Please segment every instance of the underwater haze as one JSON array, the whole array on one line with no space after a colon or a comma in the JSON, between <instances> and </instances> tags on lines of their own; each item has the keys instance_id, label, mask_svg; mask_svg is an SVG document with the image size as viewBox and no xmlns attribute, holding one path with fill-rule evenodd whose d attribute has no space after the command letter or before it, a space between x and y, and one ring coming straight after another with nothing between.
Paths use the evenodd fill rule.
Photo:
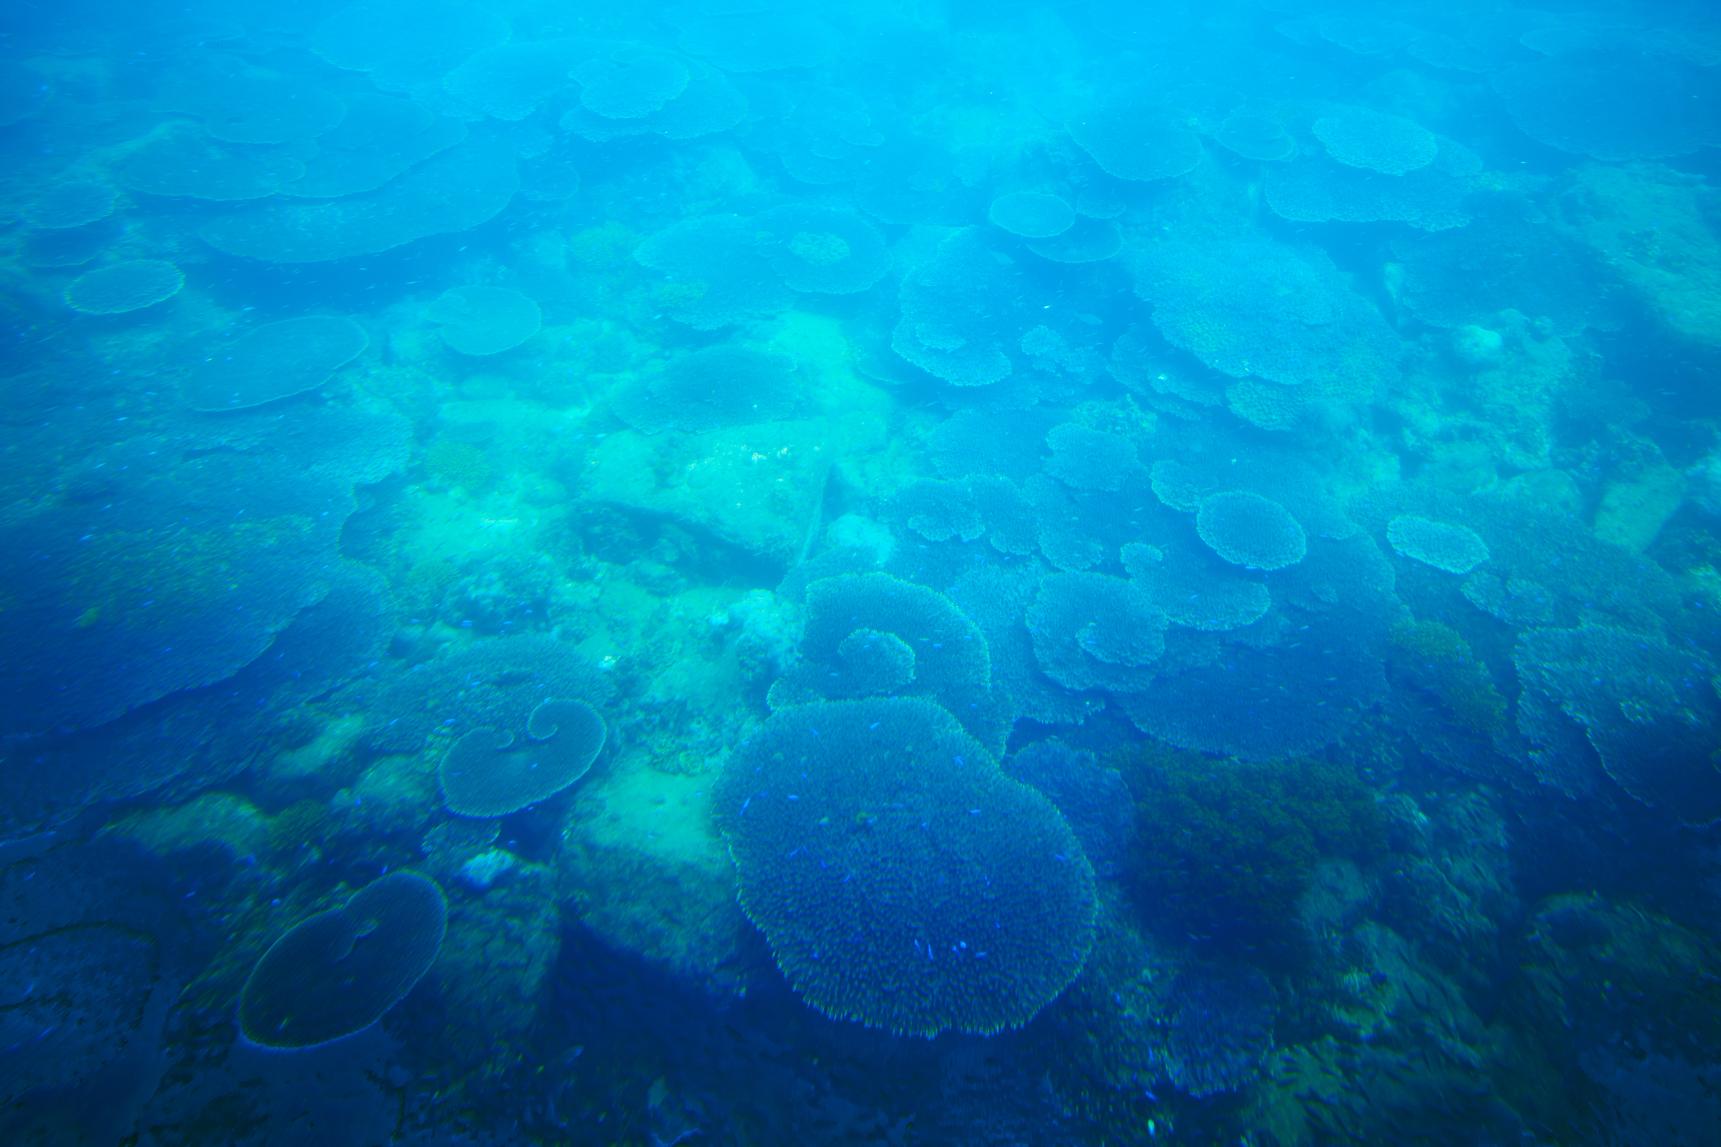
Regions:
<instances>
[{"instance_id":1,"label":"underwater haze","mask_svg":"<svg viewBox=\"0 0 1721 1147\"><path fill-rule=\"evenodd\" d=\"M0 18L0 1134L5 1147L859 1147L1588 1147L1717 1147L1721 1131L1721 17L1712 0L705 0L599 4L568 0L10 0Z\"/></svg>"}]
</instances>

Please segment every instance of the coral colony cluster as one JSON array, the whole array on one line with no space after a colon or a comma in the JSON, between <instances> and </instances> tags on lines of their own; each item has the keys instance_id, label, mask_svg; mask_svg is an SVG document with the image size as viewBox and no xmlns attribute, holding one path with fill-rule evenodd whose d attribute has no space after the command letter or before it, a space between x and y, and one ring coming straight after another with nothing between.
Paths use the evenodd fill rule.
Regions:
<instances>
[{"instance_id":1,"label":"coral colony cluster","mask_svg":"<svg viewBox=\"0 0 1721 1147\"><path fill-rule=\"evenodd\" d=\"M1721 1130L1721 230L1721 16L1684 0L1191 3L711 0L611 6L532 0L206 0L166 6L73 0L0 14L0 300L7 322L0 465L0 1138L9 1144L502 1147L523 1144L1577 1144L1702 1147Z\"/></svg>"}]
</instances>

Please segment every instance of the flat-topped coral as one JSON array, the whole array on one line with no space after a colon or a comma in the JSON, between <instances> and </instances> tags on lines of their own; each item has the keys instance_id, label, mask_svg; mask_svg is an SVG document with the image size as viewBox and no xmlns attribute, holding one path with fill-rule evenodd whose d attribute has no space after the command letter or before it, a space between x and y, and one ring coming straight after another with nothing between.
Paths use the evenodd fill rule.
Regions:
<instances>
[{"instance_id":1,"label":"flat-topped coral","mask_svg":"<svg viewBox=\"0 0 1721 1147\"><path fill-rule=\"evenodd\" d=\"M1239 110L1226 117L1213 134L1213 138L1228 150L1243 158L1260 162L1277 162L1291 159L1297 152L1296 142L1279 119L1257 112Z\"/></svg>"},{"instance_id":2,"label":"flat-topped coral","mask_svg":"<svg viewBox=\"0 0 1721 1147\"><path fill-rule=\"evenodd\" d=\"M7 1071L0 1076L0 1102L15 1113L26 1109L32 1093L81 1081L124 1056L150 1011L150 998L163 956L159 944L150 935L114 924L93 921L20 937L11 928L0 946L0 975L11 988L6 997Z\"/></svg>"},{"instance_id":3,"label":"flat-topped coral","mask_svg":"<svg viewBox=\"0 0 1721 1147\"><path fill-rule=\"evenodd\" d=\"M1111 548L1124 540L1119 534L1122 525L1105 499L1081 495L1045 474L1036 474L1022 484L1022 492L1032 512L1035 544L1047 562L1060 571L1087 571L1105 561Z\"/></svg>"},{"instance_id":4,"label":"flat-topped coral","mask_svg":"<svg viewBox=\"0 0 1721 1147\"><path fill-rule=\"evenodd\" d=\"M1040 672L1024 617L1034 600L1047 568L1034 559L1009 567L985 564L968 570L953 583L949 596L973 619L986 638L992 659L993 692L1012 717L1032 719L1047 724L1078 723L1104 706L1104 698L1094 693L1077 693L1061 687Z\"/></svg>"},{"instance_id":5,"label":"flat-topped coral","mask_svg":"<svg viewBox=\"0 0 1721 1147\"><path fill-rule=\"evenodd\" d=\"M793 296L783 284L751 220L735 213L687 218L647 238L633 252L636 262L659 275L654 297L671 317L698 330L714 330L785 310Z\"/></svg>"},{"instance_id":6,"label":"flat-topped coral","mask_svg":"<svg viewBox=\"0 0 1721 1147\"><path fill-rule=\"evenodd\" d=\"M562 130L589 141L599 143L631 138L656 136L680 142L727 131L742 123L749 108L747 99L723 73L707 63L655 52L650 62L641 59L632 64L618 63L604 52L579 66L592 82L582 92L581 103L565 112L558 123ZM686 73L685 82L671 95L682 70ZM586 91L592 94L592 103L586 103ZM648 106L662 97L657 107Z\"/></svg>"},{"instance_id":7,"label":"flat-topped coral","mask_svg":"<svg viewBox=\"0 0 1721 1147\"><path fill-rule=\"evenodd\" d=\"M1277 215L1294 222L1403 223L1430 232L1465 226L1471 218L1467 200L1480 183L1481 161L1472 151L1444 139L1434 162L1405 174L1384 174L1366 167L1346 166L1313 155L1272 167L1265 173L1263 185L1267 201Z\"/></svg>"},{"instance_id":8,"label":"flat-topped coral","mask_svg":"<svg viewBox=\"0 0 1721 1147\"><path fill-rule=\"evenodd\" d=\"M1319 620L1296 642L1263 644L1233 643L1226 646L1226 656L1217 663L1161 673L1149 689L1119 697L1121 707L1139 729L1176 747L1258 761L1310 753L1343 737L1388 690L1382 660L1368 632L1358 632L1351 617Z\"/></svg>"},{"instance_id":9,"label":"flat-topped coral","mask_svg":"<svg viewBox=\"0 0 1721 1147\"><path fill-rule=\"evenodd\" d=\"M1157 499L1168 508L1186 513L1195 513L1204 495L1206 483L1202 474L1187 464L1174 459L1158 459L1150 466L1150 486Z\"/></svg>"},{"instance_id":10,"label":"flat-topped coral","mask_svg":"<svg viewBox=\"0 0 1721 1147\"><path fill-rule=\"evenodd\" d=\"M19 59L8 59L0 69L0 127L11 127L24 122L38 114L49 101L50 89L32 69L25 67Z\"/></svg>"},{"instance_id":11,"label":"flat-topped coral","mask_svg":"<svg viewBox=\"0 0 1721 1147\"><path fill-rule=\"evenodd\" d=\"M1028 239L1048 239L1064 234L1076 223L1076 211L1065 199L1049 193L1036 191L1014 191L995 197L987 209L987 218L992 224L1013 235Z\"/></svg>"},{"instance_id":12,"label":"flat-topped coral","mask_svg":"<svg viewBox=\"0 0 1721 1147\"><path fill-rule=\"evenodd\" d=\"M362 1031L377 1021L407 995L434 963L447 928L447 901L439 885L422 875L402 870L383 876L353 894L344 904L301 921L273 943L253 969L240 994L238 1012L239 1029L249 1041L267 1047L293 1051L317 1047Z\"/></svg>"},{"instance_id":13,"label":"flat-topped coral","mask_svg":"<svg viewBox=\"0 0 1721 1147\"><path fill-rule=\"evenodd\" d=\"M73 269L87 266L111 251L113 244L123 233L111 218L82 228L35 230L24 233L18 245L18 261L20 266L34 270Z\"/></svg>"},{"instance_id":14,"label":"flat-topped coral","mask_svg":"<svg viewBox=\"0 0 1721 1147\"><path fill-rule=\"evenodd\" d=\"M613 119L636 119L658 111L687 89L691 76L688 63L677 54L635 44L621 44L603 53L586 57L575 64L569 74L580 86L580 104L593 114Z\"/></svg>"},{"instance_id":15,"label":"flat-topped coral","mask_svg":"<svg viewBox=\"0 0 1721 1147\"><path fill-rule=\"evenodd\" d=\"M878 145L867 150L855 180L855 204L884 223L906 225L963 226L983 213L984 203L953 171L956 161L946 140L916 133L900 123L893 123Z\"/></svg>"},{"instance_id":16,"label":"flat-topped coral","mask_svg":"<svg viewBox=\"0 0 1721 1147\"><path fill-rule=\"evenodd\" d=\"M458 737L477 728L525 730L533 712L548 699L579 699L601 709L614 696L615 682L598 664L569 644L543 635L485 637L404 671L388 682L371 710L366 737L380 752L413 753L422 749L433 732L443 731Z\"/></svg>"},{"instance_id":17,"label":"flat-topped coral","mask_svg":"<svg viewBox=\"0 0 1721 1147\"><path fill-rule=\"evenodd\" d=\"M988 244L979 228L966 228L947 237L928 260L910 269L903 277L899 291L900 318L892 334L892 348L910 363L958 387L991 386L1009 376L1015 368L1006 349L1030 326L1025 309L1033 290L1023 270Z\"/></svg>"},{"instance_id":18,"label":"flat-topped coral","mask_svg":"<svg viewBox=\"0 0 1721 1147\"><path fill-rule=\"evenodd\" d=\"M1115 492L1141 467L1135 446L1127 437L1104 430L1098 430L1076 423L1061 423L1048 432L1046 440L1050 455L1046 465L1046 472L1073 489L1092 491Z\"/></svg>"},{"instance_id":19,"label":"flat-topped coral","mask_svg":"<svg viewBox=\"0 0 1721 1147\"><path fill-rule=\"evenodd\" d=\"M1260 234L1200 241L1173 238L1140 245L1130 252L1138 294L1153 307L1153 322L1170 343L1190 352L1210 368L1236 378L1253 376L1284 385L1319 384L1345 394L1364 397L1398 377L1405 347L1372 302L1352 289L1323 250L1283 243Z\"/></svg>"},{"instance_id":20,"label":"flat-topped coral","mask_svg":"<svg viewBox=\"0 0 1721 1147\"><path fill-rule=\"evenodd\" d=\"M168 694L225 680L263 653L296 615L328 594L342 525L355 508L350 477L315 468L320 456L290 457L271 448L205 450L195 439L176 449L152 438L149 452L133 458L126 479L96 500L20 516L0 527L0 583L7 587L8 607L0 617L0 643L9 653L0 663L0 685L14 701L0 716L6 734L64 732L100 725ZM122 451L105 451L119 463Z\"/></svg>"},{"instance_id":21,"label":"flat-topped coral","mask_svg":"<svg viewBox=\"0 0 1721 1147\"><path fill-rule=\"evenodd\" d=\"M311 29L308 42L312 50L335 67L366 73L382 91L406 91L421 85L435 82L470 55L509 40L509 21L491 10L462 0L360 0L330 14Z\"/></svg>"},{"instance_id":22,"label":"flat-topped coral","mask_svg":"<svg viewBox=\"0 0 1721 1147\"><path fill-rule=\"evenodd\" d=\"M23 221L33 229L60 230L83 227L106 218L114 212L118 195L112 184L97 179L68 179L49 184L34 194L25 205L22 214Z\"/></svg>"},{"instance_id":23,"label":"flat-topped coral","mask_svg":"<svg viewBox=\"0 0 1721 1147\"><path fill-rule=\"evenodd\" d=\"M704 431L721 427L771 422L797 417L809 412L810 396L805 393L806 380L798 373L793 357L734 344L719 344L676 357L661 369L622 389L615 401L616 413L627 423L644 432L653 434L671 430Z\"/></svg>"},{"instance_id":24,"label":"flat-topped coral","mask_svg":"<svg viewBox=\"0 0 1721 1147\"><path fill-rule=\"evenodd\" d=\"M859 628L852 631L838 643L836 654L843 667L843 676L855 696L879 696L899 693L915 679L917 658L913 648L897 634L869 628Z\"/></svg>"},{"instance_id":25,"label":"flat-topped coral","mask_svg":"<svg viewBox=\"0 0 1721 1147\"><path fill-rule=\"evenodd\" d=\"M1149 484L1157 500L1168 509L1195 515L1203 498L1227 491L1243 492L1272 498L1296 519L1308 538L1346 538L1356 533L1358 528L1329 489L1330 477L1320 459L1314 459L1295 442L1256 443L1247 452L1234 455L1190 453L1181 458L1161 458L1149 468Z\"/></svg>"},{"instance_id":26,"label":"flat-topped coral","mask_svg":"<svg viewBox=\"0 0 1721 1147\"><path fill-rule=\"evenodd\" d=\"M265 199L278 193L307 173L304 161L289 150L274 148L241 148L217 142L200 129L185 124L156 131L125 152L115 165L115 177L125 189L147 195L197 200L214 203L234 203Z\"/></svg>"},{"instance_id":27,"label":"flat-topped coral","mask_svg":"<svg viewBox=\"0 0 1721 1147\"><path fill-rule=\"evenodd\" d=\"M1021 555L1034 552L1037 544L1033 509L1019 488L1007 478L979 474L959 480L921 480L898 492L893 507L911 531L927 541L973 541L984 536L998 552Z\"/></svg>"},{"instance_id":28,"label":"flat-topped coral","mask_svg":"<svg viewBox=\"0 0 1721 1147\"><path fill-rule=\"evenodd\" d=\"M1599 767L1631 796L1694 826L1721 819L1721 764L1715 748L1721 741L1721 702L1714 685L1715 665L1698 650L1680 648L1658 635L1634 632L1608 625L1587 624L1568 629L1530 629L1519 635L1514 661L1524 689L1518 704L1518 727L1532 743L1531 759L1540 779L1570 793L1582 793L1593 786L1586 772Z\"/></svg>"},{"instance_id":29,"label":"flat-topped coral","mask_svg":"<svg viewBox=\"0 0 1721 1147\"><path fill-rule=\"evenodd\" d=\"M806 624L799 647L801 661L773 686L769 697L774 708L813 699L843 699L885 694L929 696L957 717L970 732L986 744L1002 743L996 706L991 697L991 656L982 632L951 600L936 590L880 572L843 574L811 582L806 591Z\"/></svg>"},{"instance_id":30,"label":"flat-topped coral","mask_svg":"<svg viewBox=\"0 0 1721 1147\"><path fill-rule=\"evenodd\" d=\"M873 287L886 273L889 263L885 239L869 221L851 211L803 204L791 204L760 213L753 222L765 232L766 256L785 285L796 292L844 295L859 293Z\"/></svg>"},{"instance_id":31,"label":"flat-topped coral","mask_svg":"<svg viewBox=\"0 0 1721 1147\"><path fill-rule=\"evenodd\" d=\"M84 273L70 283L64 291L64 300L73 310L90 315L117 315L145 309L166 301L179 293L185 282L184 274L174 263L155 259L136 259L119 262Z\"/></svg>"},{"instance_id":32,"label":"flat-topped coral","mask_svg":"<svg viewBox=\"0 0 1721 1147\"><path fill-rule=\"evenodd\" d=\"M1357 56L1366 57L1384 56L1402 49L1414 41L1421 32L1416 25L1384 17L1341 10L1324 13L1313 18L1313 32L1320 40Z\"/></svg>"},{"instance_id":33,"label":"flat-topped coral","mask_svg":"<svg viewBox=\"0 0 1721 1147\"><path fill-rule=\"evenodd\" d=\"M1001 477L1019 482L1040 470L1042 455L1039 441L1025 430L1030 426L1048 431L1054 423L1036 413L996 410L964 406L932 429L928 443L934 467L940 476L950 478L976 476Z\"/></svg>"},{"instance_id":34,"label":"flat-topped coral","mask_svg":"<svg viewBox=\"0 0 1721 1147\"><path fill-rule=\"evenodd\" d=\"M1680 628L1693 625L1675 579L1654 561L1598 537L1591 524L1561 506L1559 500L1576 494L1560 490L1562 483L1515 481L1495 489L1463 497L1422 495L1394 510L1473 529L1484 538L1491 554L1488 563L1463 576L1461 592L1474 606L1516 628L1574 628L1598 623L1627 631L1657 633L1673 623Z\"/></svg>"},{"instance_id":35,"label":"flat-topped coral","mask_svg":"<svg viewBox=\"0 0 1721 1147\"><path fill-rule=\"evenodd\" d=\"M1400 515L1389 521L1387 529L1388 540L1397 554L1450 573L1463 575L1489 559L1490 552L1486 542L1474 531L1465 526L1435 521L1415 515Z\"/></svg>"},{"instance_id":36,"label":"flat-topped coral","mask_svg":"<svg viewBox=\"0 0 1721 1147\"><path fill-rule=\"evenodd\" d=\"M239 450L258 460L293 460L316 478L331 478L350 485L365 485L382 481L404 468L411 452L414 427L406 416L388 411L363 409L332 403L307 403L284 407L256 407L231 411L221 419L197 419L185 448L192 451ZM264 502L257 508L274 507L276 503Z\"/></svg>"},{"instance_id":37,"label":"flat-topped coral","mask_svg":"<svg viewBox=\"0 0 1721 1147\"><path fill-rule=\"evenodd\" d=\"M584 776L602 750L608 733L601 713L582 700L550 698L539 703L530 713L521 738L515 730L480 727L462 735L444 754L438 774L445 805L460 816L485 818L507 816L565 790Z\"/></svg>"},{"instance_id":38,"label":"flat-topped coral","mask_svg":"<svg viewBox=\"0 0 1721 1147\"><path fill-rule=\"evenodd\" d=\"M1247 627L1267 615L1273 601L1266 584L1187 546L1150 563L1131 560L1132 554L1126 553L1123 560L1130 577L1143 587L1172 624L1204 632L1226 632Z\"/></svg>"},{"instance_id":39,"label":"flat-topped coral","mask_svg":"<svg viewBox=\"0 0 1721 1147\"><path fill-rule=\"evenodd\" d=\"M1469 226L1401 239L1393 244L1398 261L1397 297L1421 321L1443 327L1479 326L1498 330L1503 312L1511 309L1543 322L1562 336L1590 329L1608 329L1616 324L1618 307L1607 272L1591 252L1527 206L1495 202L1479 208Z\"/></svg>"},{"instance_id":40,"label":"flat-topped coral","mask_svg":"<svg viewBox=\"0 0 1721 1147\"><path fill-rule=\"evenodd\" d=\"M463 113L473 118L489 117L511 123L526 120L547 100L571 86L570 69L576 66L586 47L575 40L513 40L476 51L442 77L442 87Z\"/></svg>"},{"instance_id":41,"label":"flat-topped coral","mask_svg":"<svg viewBox=\"0 0 1721 1147\"><path fill-rule=\"evenodd\" d=\"M1225 561L1245 568L1268 571L1282 569L1300 562L1307 552L1307 541L1303 528L1291 514L1278 502L1254 493L1239 491L1225 491L1203 497L1196 511L1196 527L1201 539Z\"/></svg>"},{"instance_id":42,"label":"flat-topped coral","mask_svg":"<svg viewBox=\"0 0 1721 1147\"><path fill-rule=\"evenodd\" d=\"M1341 164L1389 175L1401 176L1432 164L1439 153L1439 141L1435 135L1410 120L1361 106L1349 106L1315 119L1311 129L1331 158Z\"/></svg>"},{"instance_id":43,"label":"flat-topped coral","mask_svg":"<svg viewBox=\"0 0 1721 1147\"><path fill-rule=\"evenodd\" d=\"M675 17L680 48L729 72L746 74L829 67L842 49L836 30L815 11L807 11L793 5L778 5L761 8L695 4Z\"/></svg>"},{"instance_id":44,"label":"flat-topped coral","mask_svg":"<svg viewBox=\"0 0 1721 1147\"><path fill-rule=\"evenodd\" d=\"M296 148L292 160L303 168L300 174L274 183L280 193L303 198L334 199L374 191L430 157L465 140L469 131L462 121L450 115L438 114L406 97L373 92L353 94L347 97L347 113L338 126L318 136L311 146ZM270 185L267 178L257 181L264 186Z\"/></svg>"},{"instance_id":45,"label":"flat-topped coral","mask_svg":"<svg viewBox=\"0 0 1721 1147\"><path fill-rule=\"evenodd\" d=\"M1490 79L1512 120L1531 138L1560 150L1610 162L1682 156L1721 144L1721 124L1711 112L1721 94L1721 76L1714 67L1704 67L1627 42L1615 41L1604 46L1547 56L1497 72Z\"/></svg>"},{"instance_id":46,"label":"flat-topped coral","mask_svg":"<svg viewBox=\"0 0 1721 1147\"><path fill-rule=\"evenodd\" d=\"M1068 230L1053 238L1025 240L1024 246L1035 255L1054 263L1077 265L1102 262L1112 259L1122 251L1123 235L1118 226L1110 220L1080 217Z\"/></svg>"},{"instance_id":47,"label":"flat-topped coral","mask_svg":"<svg viewBox=\"0 0 1721 1147\"><path fill-rule=\"evenodd\" d=\"M759 147L776 153L790 177L812 186L833 186L849 182L861 171L867 154L883 142L884 136L875 123L873 112L866 98L851 89L810 83L799 88L797 101L758 140Z\"/></svg>"},{"instance_id":48,"label":"flat-topped coral","mask_svg":"<svg viewBox=\"0 0 1721 1147\"><path fill-rule=\"evenodd\" d=\"M807 589L807 624L802 641L803 656L821 661L855 630L864 628L893 633L915 651L916 679L923 687L955 697L969 690L984 690L990 683L990 663L985 640L973 623L939 592L883 573L847 574L814 582ZM831 697L853 696L834 681Z\"/></svg>"},{"instance_id":49,"label":"flat-topped coral","mask_svg":"<svg viewBox=\"0 0 1721 1147\"><path fill-rule=\"evenodd\" d=\"M1045 577L1025 617L1040 671L1067 688L1077 690L1100 689L1118 694L1146 688L1155 675L1155 664L1165 650L1166 617L1141 587L1125 579L1091 573L1060 572Z\"/></svg>"},{"instance_id":50,"label":"flat-topped coral","mask_svg":"<svg viewBox=\"0 0 1721 1147\"><path fill-rule=\"evenodd\" d=\"M276 263L313 263L381 253L430 236L469 231L494 218L510 203L519 184L517 164L511 149L498 140L474 138L440 152L375 191L336 200L313 202L271 202L240 209L206 224L197 232L203 240L222 253Z\"/></svg>"},{"instance_id":51,"label":"flat-topped coral","mask_svg":"<svg viewBox=\"0 0 1721 1147\"><path fill-rule=\"evenodd\" d=\"M1074 118L1066 125L1071 137L1107 175L1130 182L1148 182L1170 179L1191 173L1201 162L1205 153L1197 135L1168 112L1129 100L1123 100L1094 108Z\"/></svg>"},{"instance_id":52,"label":"flat-topped coral","mask_svg":"<svg viewBox=\"0 0 1721 1147\"><path fill-rule=\"evenodd\" d=\"M196 117L212 139L243 145L271 145L303 142L338 124L346 113L345 102L318 77L303 73L280 71L223 52L207 51L192 55L171 71L156 101L159 108Z\"/></svg>"},{"instance_id":53,"label":"flat-topped coral","mask_svg":"<svg viewBox=\"0 0 1721 1147\"><path fill-rule=\"evenodd\" d=\"M1039 792L1004 775L989 754L937 705L923 699L872 699L798 706L776 713L727 763L714 791L715 808L738 869L743 909L763 933L787 981L809 1004L829 1015L902 1034L931 1037L947 1030L988 1034L1023 1025L1060 994L1081 970L1093 941L1096 904L1091 867L1065 820Z\"/></svg>"},{"instance_id":54,"label":"flat-topped coral","mask_svg":"<svg viewBox=\"0 0 1721 1147\"><path fill-rule=\"evenodd\" d=\"M126 1096L136 1091L112 1086L111 1080L128 1078L138 1062L160 1054L166 1020L183 984L182 971L211 932L207 915L170 891L169 866L157 853L105 832L86 840L67 840L71 834L45 834L20 848L16 837L0 865L0 981L4 1003L0 1027L5 1068L0 1074L0 1102L7 1114L9 1138L94 1140L120 1134L125 1122L110 1119L103 1103L74 1118L50 1097Z\"/></svg>"},{"instance_id":55,"label":"flat-topped coral","mask_svg":"<svg viewBox=\"0 0 1721 1147\"><path fill-rule=\"evenodd\" d=\"M315 389L327 382L334 372L360 355L370 343L364 328L347 316L309 315L262 324L251 329L190 372L180 388L187 405L198 411L228 411L260 406Z\"/></svg>"},{"instance_id":56,"label":"flat-topped coral","mask_svg":"<svg viewBox=\"0 0 1721 1147\"><path fill-rule=\"evenodd\" d=\"M538 333L542 324L541 310L535 299L511 288L488 285L470 285L448 289L426 308L425 318L438 326L441 338L453 350L469 356L491 356L518 347Z\"/></svg>"}]
</instances>

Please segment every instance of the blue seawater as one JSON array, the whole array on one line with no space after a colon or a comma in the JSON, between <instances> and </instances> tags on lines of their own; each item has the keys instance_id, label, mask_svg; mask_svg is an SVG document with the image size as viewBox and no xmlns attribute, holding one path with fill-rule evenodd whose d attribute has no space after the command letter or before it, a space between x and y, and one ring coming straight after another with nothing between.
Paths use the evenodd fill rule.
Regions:
<instances>
[{"instance_id":1,"label":"blue seawater","mask_svg":"<svg viewBox=\"0 0 1721 1147\"><path fill-rule=\"evenodd\" d=\"M1164 0L705 0L599 6L552 0L12 0L0 28L0 1141L10 1146L958 1145L1373 1144L1709 1147L1721 1141L1721 19L1705 0Z\"/></svg>"}]
</instances>

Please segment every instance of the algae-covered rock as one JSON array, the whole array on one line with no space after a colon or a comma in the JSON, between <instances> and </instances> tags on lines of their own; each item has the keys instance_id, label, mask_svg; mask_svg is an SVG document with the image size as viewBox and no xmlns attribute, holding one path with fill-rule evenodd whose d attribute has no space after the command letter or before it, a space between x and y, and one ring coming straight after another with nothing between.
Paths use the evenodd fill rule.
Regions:
<instances>
[{"instance_id":1,"label":"algae-covered rock","mask_svg":"<svg viewBox=\"0 0 1721 1147\"><path fill-rule=\"evenodd\" d=\"M620 431L604 439L589 455L584 492L586 499L682 524L780 570L797 561L817 525L827 474L847 431L823 421L809 420L726 427L699 433L653 437L633 431Z\"/></svg>"},{"instance_id":2,"label":"algae-covered rock","mask_svg":"<svg viewBox=\"0 0 1721 1147\"><path fill-rule=\"evenodd\" d=\"M1637 164L1623 167L1589 164L1574 174L1562 204L1567 230L1592 249L1656 319L1676 335L1710 347L1721 346L1721 241L1713 222L1720 207L1714 189L1698 178L1658 164Z\"/></svg>"},{"instance_id":3,"label":"algae-covered rock","mask_svg":"<svg viewBox=\"0 0 1721 1147\"><path fill-rule=\"evenodd\" d=\"M452 876L460 882L449 902L446 937L432 976L443 1008L440 1035L443 1051L464 1069L488 1075L499 1074L518 1063L521 1046L536 1016L544 984L560 953L561 935L554 873L547 865L525 862L502 849L490 848L468 856ZM485 870L487 883L477 888L471 875ZM462 850L452 850L444 859L456 859Z\"/></svg>"},{"instance_id":4,"label":"algae-covered rock","mask_svg":"<svg viewBox=\"0 0 1721 1147\"><path fill-rule=\"evenodd\" d=\"M587 503L689 528L698 539L716 541L777 572L796 562L816 538L830 468L839 459L851 484L868 480L861 468L885 439L886 395L855 374L851 349L840 325L825 317L793 312L741 344L686 355L657 379L625 382L612 397L619 416L635 428L606 435L588 454L578 490ZM740 405L719 394L739 369L755 392Z\"/></svg>"},{"instance_id":5,"label":"algae-covered rock","mask_svg":"<svg viewBox=\"0 0 1721 1147\"><path fill-rule=\"evenodd\" d=\"M569 818L558 870L560 898L581 923L613 946L700 982L721 984L731 973L738 947L750 928L735 902L733 874L728 855L713 826L710 811L711 775L681 775L660 771L647 753L624 753L604 775L580 790Z\"/></svg>"},{"instance_id":6,"label":"algae-covered rock","mask_svg":"<svg viewBox=\"0 0 1721 1147\"><path fill-rule=\"evenodd\" d=\"M1522 1013L1568 1078L1568 1087L1585 1098L1583 1123L1595 1123L1573 1141L1698 1144L1712 1139L1717 1117L1714 1064L1721 1049L1721 998L1712 970L1721 956L1712 938L1645 907L1593 893L1568 893L1547 898L1529 915L1520 954Z\"/></svg>"},{"instance_id":7,"label":"algae-covered rock","mask_svg":"<svg viewBox=\"0 0 1721 1147\"><path fill-rule=\"evenodd\" d=\"M134 840L156 853L183 851L206 845L216 845L237 856L249 855L268 848L271 830L266 819L249 800L232 793L205 793L181 805L142 808L116 821L106 831Z\"/></svg>"},{"instance_id":8,"label":"algae-covered rock","mask_svg":"<svg viewBox=\"0 0 1721 1147\"><path fill-rule=\"evenodd\" d=\"M1678 510L1684 499L1686 484L1684 475L1658 457L1652 463L1632 475L1609 483L1604 490L1596 512L1594 526L1598 537L1640 553L1654 542L1664 525Z\"/></svg>"}]
</instances>

